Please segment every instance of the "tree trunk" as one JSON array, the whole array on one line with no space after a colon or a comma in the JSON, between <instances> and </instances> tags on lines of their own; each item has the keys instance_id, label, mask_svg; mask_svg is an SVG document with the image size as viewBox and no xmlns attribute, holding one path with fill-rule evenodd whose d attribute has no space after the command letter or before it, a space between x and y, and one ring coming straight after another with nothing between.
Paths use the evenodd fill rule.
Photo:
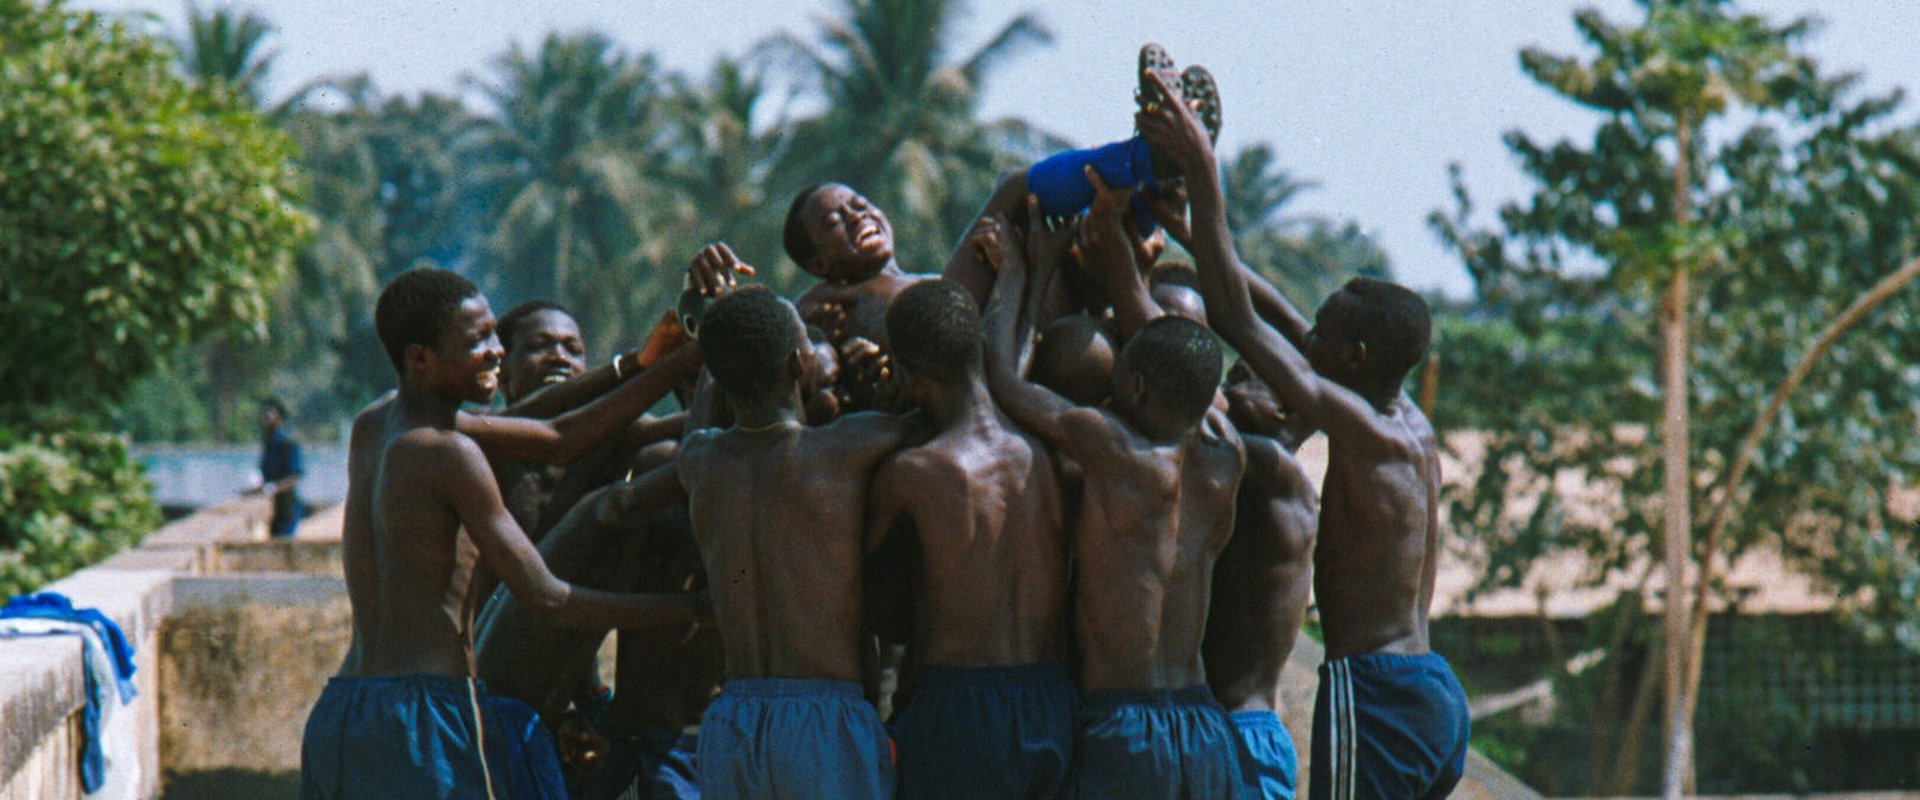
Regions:
<instances>
[{"instance_id":1,"label":"tree trunk","mask_svg":"<svg viewBox=\"0 0 1920 800\"><path fill-rule=\"evenodd\" d=\"M1708 621L1709 588L1718 544L1730 519L1740 485L1764 436L1784 407L1785 401L1843 334L1859 323L1878 306L1920 276L1920 258L1916 258L1889 275L1858 297L1829 323L1772 394L1767 405L1746 433L1726 474L1703 540L1699 576L1694 588L1690 620L1691 637L1688 648L1684 717L1690 727L1697 707Z\"/></svg>"},{"instance_id":2,"label":"tree trunk","mask_svg":"<svg viewBox=\"0 0 1920 800\"><path fill-rule=\"evenodd\" d=\"M1654 704L1656 673L1660 665L1653 648L1649 648L1626 725L1612 777L1612 783L1604 793L1608 796L1620 797L1633 794L1635 781L1639 773L1639 764L1643 748L1641 744L1648 717ZM1668 649L1663 643L1658 643L1662 652Z\"/></svg>"},{"instance_id":3,"label":"tree trunk","mask_svg":"<svg viewBox=\"0 0 1920 800\"><path fill-rule=\"evenodd\" d=\"M1430 350L1423 370L1420 388L1420 406L1431 423L1437 398L1438 385L1441 367L1440 363L1441 357L1439 352Z\"/></svg>"},{"instance_id":4,"label":"tree trunk","mask_svg":"<svg viewBox=\"0 0 1920 800\"><path fill-rule=\"evenodd\" d=\"M1684 794L1692 776L1692 731L1685 710L1690 706L1684 697L1689 617L1685 602L1686 566L1690 558L1691 517L1690 512L1691 471L1690 462L1688 351L1689 264L1676 263L1661 306L1662 369L1663 527L1665 570L1663 645L1665 710L1667 717L1666 755L1662 796L1667 800L1676 800ZM1676 156L1672 202L1675 222L1684 227L1690 220L1690 193L1689 170L1693 135L1687 113L1680 113L1676 127Z\"/></svg>"}]
</instances>

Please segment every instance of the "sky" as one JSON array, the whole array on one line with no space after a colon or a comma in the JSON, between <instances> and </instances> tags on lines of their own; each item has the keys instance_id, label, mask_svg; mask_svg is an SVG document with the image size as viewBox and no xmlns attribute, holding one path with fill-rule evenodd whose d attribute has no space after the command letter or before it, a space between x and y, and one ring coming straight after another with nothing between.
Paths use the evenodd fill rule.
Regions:
<instances>
[{"instance_id":1,"label":"sky","mask_svg":"<svg viewBox=\"0 0 1920 800\"><path fill-rule=\"evenodd\" d=\"M1531 82L1518 68L1518 51L1532 45L1563 54L1584 54L1571 20L1575 9L1592 6L1621 23L1638 18L1629 0L1425 0L1356 2L1265 0L1140 3L1044 3L1033 0L971 0L949 59L963 59L1017 14L1032 12L1054 33L1054 42L1007 60L984 89L983 117L1020 116L1079 145L1096 145L1130 135L1136 52L1143 41L1163 44L1179 64L1202 63L1216 75L1223 99L1222 159L1250 144L1268 142L1291 174L1318 184L1292 205L1293 214L1356 222L1386 248L1401 282L1461 299L1472 289L1458 258L1442 246L1424 220L1435 209L1452 211L1447 165L1459 162L1483 221L1499 203L1524 196L1529 187L1500 138L1516 128L1542 140L1586 139L1598 118ZM569 2L402 0L387 3L334 0L239 0L234 5L263 14L279 28L268 47L278 53L266 95L276 100L317 76L366 72L383 93L459 92L463 76L485 77L489 60L516 43L532 49L546 32L600 31L631 51L653 51L667 67L703 75L718 55L742 56L757 42L779 30L814 39L820 19L840 8L836 0L663 2L659 0L573 0ZM1739 6L1780 20L1815 13L1826 22L1807 48L1828 69L1862 72L1867 90L1913 89L1920 80L1920 3L1885 0L1750 0ZM70 0L75 8L153 13L168 31L184 31L184 0Z\"/></svg>"}]
</instances>

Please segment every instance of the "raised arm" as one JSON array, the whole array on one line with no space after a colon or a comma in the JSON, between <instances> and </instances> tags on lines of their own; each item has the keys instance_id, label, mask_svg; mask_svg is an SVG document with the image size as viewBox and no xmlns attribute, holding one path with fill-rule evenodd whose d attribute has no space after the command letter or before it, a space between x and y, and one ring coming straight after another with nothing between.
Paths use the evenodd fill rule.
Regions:
<instances>
[{"instance_id":1,"label":"raised arm","mask_svg":"<svg viewBox=\"0 0 1920 800\"><path fill-rule=\"evenodd\" d=\"M1057 447L1067 438L1060 418L1075 406L1052 391L1024 379L1019 369L1031 342L1031 326L1020 319L1021 303L1026 290L1026 258L1013 243L1004 218L996 217L988 224L982 224L977 235L986 241L996 273L983 321L986 349L986 369L989 387L998 404L1019 424Z\"/></svg>"},{"instance_id":2,"label":"raised arm","mask_svg":"<svg viewBox=\"0 0 1920 800\"><path fill-rule=\"evenodd\" d=\"M1180 103L1161 104L1154 113L1140 112L1136 118L1143 136L1177 163L1187 177L1192 231L1191 248L1211 326L1275 392L1283 407L1300 414L1331 435L1369 433L1375 431L1375 414L1363 397L1317 375L1299 347L1257 315L1250 293L1250 271L1241 267L1225 223L1224 202L1217 163L1209 139L1190 109Z\"/></svg>"},{"instance_id":3,"label":"raised arm","mask_svg":"<svg viewBox=\"0 0 1920 800\"><path fill-rule=\"evenodd\" d=\"M1085 171L1094 188L1095 196L1081 230L1084 245L1082 255L1102 277L1120 334L1120 342L1124 342L1143 326L1165 313L1153 300L1139 268L1134 243L1127 229L1132 223L1128 210L1134 187L1109 188L1096 170L1089 165Z\"/></svg>"},{"instance_id":4,"label":"raised arm","mask_svg":"<svg viewBox=\"0 0 1920 800\"><path fill-rule=\"evenodd\" d=\"M697 621L699 599L696 595L634 594L605 592L572 585L553 576L538 551L505 508L490 468L478 445L468 440L453 436L446 447L445 479L436 484L442 495L439 499L455 510L462 526L470 533L484 563L505 584L516 599L536 615L570 627L597 628L629 628Z\"/></svg>"},{"instance_id":5,"label":"raised arm","mask_svg":"<svg viewBox=\"0 0 1920 800\"><path fill-rule=\"evenodd\" d=\"M1195 241L1196 230L1205 224L1213 228L1209 236L1226 236L1224 243L1217 241L1209 243L1224 246L1230 262L1242 272L1247 282L1254 310L1259 317L1277 330L1298 349L1304 350L1311 323L1284 296L1278 289L1240 260L1232 245L1231 232L1226 225L1223 213L1203 220L1198 212L1194 212L1190 228L1188 217L1188 192L1185 188L1172 192L1148 192L1141 194L1146 206L1169 236L1192 253L1199 247Z\"/></svg>"},{"instance_id":6,"label":"raised arm","mask_svg":"<svg viewBox=\"0 0 1920 800\"><path fill-rule=\"evenodd\" d=\"M697 345L690 344L675 351L638 375L627 378L619 386L592 402L551 420L460 413L456 427L493 457L567 465L620 431L669 392L677 384L701 365Z\"/></svg>"}]
</instances>

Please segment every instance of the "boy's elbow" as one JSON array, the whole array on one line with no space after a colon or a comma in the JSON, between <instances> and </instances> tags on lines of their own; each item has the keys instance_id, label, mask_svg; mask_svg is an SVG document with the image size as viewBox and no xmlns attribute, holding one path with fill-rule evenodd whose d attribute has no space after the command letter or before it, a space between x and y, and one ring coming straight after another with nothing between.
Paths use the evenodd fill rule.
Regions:
<instances>
[{"instance_id":1,"label":"boy's elbow","mask_svg":"<svg viewBox=\"0 0 1920 800\"><path fill-rule=\"evenodd\" d=\"M532 587L524 593L516 593L516 599L535 616L543 621L554 622L562 621L567 614L570 591L567 585L556 580Z\"/></svg>"}]
</instances>

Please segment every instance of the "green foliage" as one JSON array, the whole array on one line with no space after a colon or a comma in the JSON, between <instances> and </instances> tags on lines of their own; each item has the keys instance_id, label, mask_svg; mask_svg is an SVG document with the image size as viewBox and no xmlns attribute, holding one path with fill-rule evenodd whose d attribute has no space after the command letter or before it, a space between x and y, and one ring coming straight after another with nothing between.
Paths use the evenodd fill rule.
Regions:
<instances>
[{"instance_id":1,"label":"green foliage","mask_svg":"<svg viewBox=\"0 0 1920 800\"><path fill-rule=\"evenodd\" d=\"M160 514L141 466L130 456L124 436L96 433L22 434L0 427L0 597L30 591L133 544L160 524Z\"/></svg>"},{"instance_id":2,"label":"green foliage","mask_svg":"<svg viewBox=\"0 0 1920 800\"><path fill-rule=\"evenodd\" d=\"M1445 358L1440 424L1486 431L1475 480L1450 493L1452 520L1490 551L1483 586L1512 585L1536 557L1565 550L1583 551L1599 569L1620 569L1658 551L1659 487L1653 286L1675 263L1696 274L1691 351L1693 505L1702 509L1728 489L1718 484L1740 438L1772 390L1837 311L1920 251L1920 129L1892 119L1899 96L1856 98L1854 75L1826 76L1792 48L1809 28L1803 21L1777 27L1714 3L1655 3L1642 27L1618 27L1590 13L1576 20L1598 52L1587 64L1529 51L1521 62L1540 82L1608 115L1588 143L1539 144L1518 131L1506 139L1537 187L1532 197L1499 209L1499 229L1473 230L1470 199L1456 174L1457 213L1433 217L1437 230L1463 255L1480 293L1475 308L1442 317L1438 350ZM1888 494L1920 469L1920 441L1898 433L1920 426L1920 292L1907 291L1842 339L1791 399L1740 493L1725 552L1734 556L1764 542L1856 604L1857 619L1920 646L1918 544L1911 523L1891 518ZM1675 224L1671 142L1676 117L1737 109L1753 120L1732 136L1704 127L1688 149L1689 224ZM1676 65L1685 58L1714 60L1720 71L1703 78ZM1698 49L1728 36L1740 47ZM1694 517L1696 544L1708 519Z\"/></svg>"},{"instance_id":3,"label":"green foliage","mask_svg":"<svg viewBox=\"0 0 1920 800\"><path fill-rule=\"evenodd\" d=\"M219 329L259 330L269 288L285 274L294 249L309 223L289 204L295 193L291 143L256 114L229 98L195 91L173 72L173 54L165 43L94 14L67 12L60 4L5 0L0 7L0 181L0 327L0 362L8 365L8 390L0 400L0 424L101 411L175 348Z\"/></svg>"}]
</instances>

